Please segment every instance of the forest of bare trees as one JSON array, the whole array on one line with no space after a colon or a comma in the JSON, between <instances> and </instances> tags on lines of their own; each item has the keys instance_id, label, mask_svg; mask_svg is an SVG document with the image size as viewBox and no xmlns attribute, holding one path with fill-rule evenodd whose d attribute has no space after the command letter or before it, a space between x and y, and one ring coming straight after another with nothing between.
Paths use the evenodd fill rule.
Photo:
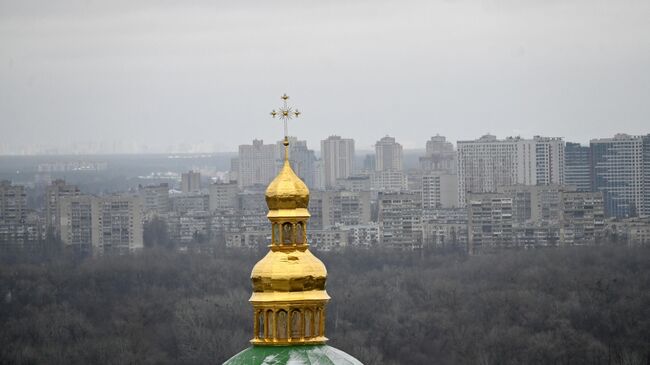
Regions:
<instances>
[{"instance_id":1,"label":"forest of bare trees","mask_svg":"<svg viewBox=\"0 0 650 365\"><path fill-rule=\"evenodd\" d=\"M606 246L507 252L469 257L459 253L410 253L391 251L352 250L318 254L329 268L328 291L333 298L328 307L327 332L329 344L352 354L366 364L650 364L650 249ZM0 364L219 364L248 345L252 326L249 273L253 265L265 253L219 249L206 253L183 253L157 248L132 257L107 257L79 260L59 256L40 261L5 257L0 269Z\"/></svg>"}]
</instances>

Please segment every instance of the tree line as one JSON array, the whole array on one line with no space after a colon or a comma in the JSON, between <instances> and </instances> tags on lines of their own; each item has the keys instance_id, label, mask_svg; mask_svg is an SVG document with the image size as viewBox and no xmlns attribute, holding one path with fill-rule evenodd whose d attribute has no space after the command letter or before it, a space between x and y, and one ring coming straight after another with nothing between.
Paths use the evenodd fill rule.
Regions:
<instances>
[{"instance_id":1,"label":"tree line","mask_svg":"<svg viewBox=\"0 0 650 365\"><path fill-rule=\"evenodd\" d=\"M650 364L650 248L600 247L510 251L471 257L461 252L407 252L372 250L352 250L317 253L327 266L329 274L327 289L332 298L328 306L326 332L330 345L346 351L367 364ZM247 301L250 296L250 269L266 250L251 251L231 250L222 247L210 251L181 253L161 248L149 248L139 255L77 259L61 255L37 261L11 258L0 265L0 363L15 364L219 364L247 346L252 333L252 310Z\"/></svg>"}]
</instances>

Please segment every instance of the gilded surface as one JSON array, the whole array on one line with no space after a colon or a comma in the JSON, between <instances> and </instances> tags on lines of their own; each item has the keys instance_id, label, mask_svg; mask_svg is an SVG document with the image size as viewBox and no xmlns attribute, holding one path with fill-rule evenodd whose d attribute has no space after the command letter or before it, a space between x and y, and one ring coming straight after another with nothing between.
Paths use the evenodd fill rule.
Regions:
<instances>
[{"instance_id":1,"label":"gilded surface","mask_svg":"<svg viewBox=\"0 0 650 365\"><path fill-rule=\"evenodd\" d=\"M309 201L309 190L302 180L297 176L291 167L289 161L285 159L283 167L280 172L267 188L266 193L266 201L270 211L279 210L290 210L301 209L300 213L307 213L307 209Z\"/></svg>"},{"instance_id":2,"label":"gilded surface","mask_svg":"<svg viewBox=\"0 0 650 365\"><path fill-rule=\"evenodd\" d=\"M266 256L254 266L251 276L254 293L263 292L305 292L317 290L324 291L327 271L323 263L317 258L307 249L302 250L297 249L293 249L289 251L269 251Z\"/></svg>"}]
</instances>

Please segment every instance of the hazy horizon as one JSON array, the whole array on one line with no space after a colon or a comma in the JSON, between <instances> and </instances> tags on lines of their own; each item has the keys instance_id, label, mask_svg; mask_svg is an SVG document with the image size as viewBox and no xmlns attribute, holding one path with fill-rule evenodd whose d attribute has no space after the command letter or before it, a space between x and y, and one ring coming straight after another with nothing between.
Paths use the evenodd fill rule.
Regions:
<instances>
[{"instance_id":1,"label":"hazy horizon","mask_svg":"<svg viewBox=\"0 0 650 365\"><path fill-rule=\"evenodd\" d=\"M110 2L25 0L20 2L0 1L0 154L16 153L38 145L52 152L76 145L101 144L122 152L147 146L149 152L167 152L168 146L187 146L228 153L257 138L273 143L282 137L282 126L267 113L281 105L280 94L289 93L291 103L303 111L303 117L290 125L290 133L308 141L309 148L320 150L319 141L333 134L355 139L358 150L369 149L379 138L390 134L407 149L421 149L431 135L441 134L451 141L474 139L488 132L497 136L557 136L584 144L593 138L610 137L617 133L648 134L650 117L650 1L626 1L458 0L393 2L389 1L315 2L194 2L190 5L169 1Z\"/></svg>"}]
</instances>

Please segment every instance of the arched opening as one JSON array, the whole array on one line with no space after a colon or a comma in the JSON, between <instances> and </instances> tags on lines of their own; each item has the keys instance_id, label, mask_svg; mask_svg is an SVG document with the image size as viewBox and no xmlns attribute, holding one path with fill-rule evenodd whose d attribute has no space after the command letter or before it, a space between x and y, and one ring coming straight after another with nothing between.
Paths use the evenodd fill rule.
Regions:
<instances>
[{"instance_id":1,"label":"arched opening","mask_svg":"<svg viewBox=\"0 0 650 365\"><path fill-rule=\"evenodd\" d=\"M314 336L312 332L313 324L313 317L312 312L310 309L306 309L304 317L305 327L304 337L307 338L312 337Z\"/></svg>"},{"instance_id":2,"label":"arched opening","mask_svg":"<svg viewBox=\"0 0 650 365\"><path fill-rule=\"evenodd\" d=\"M272 310L267 310L266 314L265 337L267 339L272 339L274 331L273 333L274 314Z\"/></svg>"},{"instance_id":3,"label":"arched opening","mask_svg":"<svg viewBox=\"0 0 650 365\"><path fill-rule=\"evenodd\" d=\"M282 243L285 244L290 244L292 243L293 235L292 224L290 223L284 223L282 226Z\"/></svg>"},{"instance_id":4,"label":"arched opening","mask_svg":"<svg viewBox=\"0 0 650 365\"><path fill-rule=\"evenodd\" d=\"M261 339L265 337L264 332L264 312L259 310L256 314L256 320L257 328L256 337Z\"/></svg>"},{"instance_id":5,"label":"arched opening","mask_svg":"<svg viewBox=\"0 0 650 365\"><path fill-rule=\"evenodd\" d=\"M300 339L302 336L302 315L300 311L296 309L291 312L291 338L294 339Z\"/></svg>"},{"instance_id":6,"label":"arched opening","mask_svg":"<svg viewBox=\"0 0 650 365\"><path fill-rule=\"evenodd\" d=\"M274 223L273 226L272 244L278 244L281 242L280 235L280 226L278 223Z\"/></svg>"},{"instance_id":7,"label":"arched opening","mask_svg":"<svg viewBox=\"0 0 650 365\"><path fill-rule=\"evenodd\" d=\"M322 313L320 308L317 308L315 312L314 319L314 336L320 336L321 332L321 317Z\"/></svg>"},{"instance_id":8,"label":"arched opening","mask_svg":"<svg viewBox=\"0 0 650 365\"><path fill-rule=\"evenodd\" d=\"M279 339L287 339L287 312L283 310L281 310L277 312L277 331L276 338Z\"/></svg>"},{"instance_id":9,"label":"arched opening","mask_svg":"<svg viewBox=\"0 0 650 365\"><path fill-rule=\"evenodd\" d=\"M300 222L296 224L296 244L304 244L305 242L305 234L304 223L302 222Z\"/></svg>"}]
</instances>

